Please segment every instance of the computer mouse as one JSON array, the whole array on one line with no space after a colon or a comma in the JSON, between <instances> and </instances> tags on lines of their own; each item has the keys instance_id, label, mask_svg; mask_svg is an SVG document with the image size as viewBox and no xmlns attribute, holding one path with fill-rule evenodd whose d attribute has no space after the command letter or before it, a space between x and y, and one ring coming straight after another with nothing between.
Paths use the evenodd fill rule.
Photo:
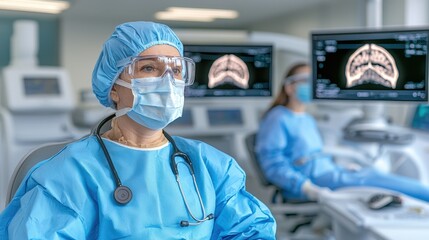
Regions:
<instances>
[{"instance_id":1,"label":"computer mouse","mask_svg":"<svg viewBox=\"0 0 429 240\"><path fill-rule=\"evenodd\" d=\"M371 196L367 202L367 205L370 209L375 210L383 209L387 207L398 207L402 206L402 201L401 197L398 196L393 194L387 194L382 193L378 194L375 194Z\"/></svg>"}]
</instances>

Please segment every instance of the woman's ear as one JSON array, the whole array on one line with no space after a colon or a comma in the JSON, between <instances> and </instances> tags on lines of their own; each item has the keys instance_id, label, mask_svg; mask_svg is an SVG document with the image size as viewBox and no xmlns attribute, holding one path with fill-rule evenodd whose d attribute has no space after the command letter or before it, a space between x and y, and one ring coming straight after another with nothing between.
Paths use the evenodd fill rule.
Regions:
<instances>
[{"instance_id":1,"label":"woman's ear","mask_svg":"<svg viewBox=\"0 0 429 240\"><path fill-rule=\"evenodd\" d=\"M115 85L114 84L110 92L110 96L112 100L115 104L116 105L118 104L119 100L119 95Z\"/></svg>"}]
</instances>

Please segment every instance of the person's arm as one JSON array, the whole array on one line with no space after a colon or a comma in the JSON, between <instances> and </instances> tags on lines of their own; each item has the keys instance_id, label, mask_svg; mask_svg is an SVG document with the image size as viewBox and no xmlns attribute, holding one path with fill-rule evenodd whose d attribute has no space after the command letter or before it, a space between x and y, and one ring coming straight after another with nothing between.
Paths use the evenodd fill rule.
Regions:
<instances>
[{"instance_id":1,"label":"person's arm","mask_svg":"<svg viewBox=\"0 0 429 240\"><path fill-rule=\"evenodd\" d=\"M85 228L82 219L76 212L60 203L54 198L42 187L38 185L20 197L15 198L0 216L0 239L85 239Z\"/></svg>"},{"instance_id":2,"label":"person's arm","mask_svg":"<svg viewBox=\"0 0 429 240\"><path fill-rule=\"evenodd\" d=\"M295 170L290 162L291 161L288 157L284 155L280 149L274 150L274 149L270 152L264 152L262 151L258 153L258 158L260 162L263 171L266 177L270 182L295 196L301 195L302 184L309 179L306 176L299 172Z\"/></svg>"},{"instance_id":3,"label":"person's arm","mask_svg":"<svg viewBox=\"0 0 429 240\"><path fill-rule=\"evenodd\" d=\"M231 159L223 176L219 174L220 181L216 183L217 188L216 201L215 221L212 239L275 239L276 225L275 221L268 208L251 194L245 190L245 174L235 161Z\"/></svg>"},{"instance_id":4,"label":"person's arm","mask_svg":"<svg viewBox=\"0 0 429 240\"><path fill-rule=\"evenodd\" d=\"M287 191L294 196L302 196L302 184L309 179L306 176L295 170L292 164L293 160L289 154L292 151L300 151L295 149L291 149L287 129L280 118L272 118L260 125L256 141L256 152L258 160L265 175L268 180L275 185Z\"/></svg>"},{"instance_id":5,"label":"person's arm","mask_svg":"<svg viewBox=\"0 0 429 240\"><path fill-rule=\"evenodd\" d=\"M332 193L330 189L326 187L320 187L314 184L309 180L306 180L302 185L302 192L306 195L308 199L315 201L319 201L323 196L328 196Z\"/></svg>"}]
</instances>

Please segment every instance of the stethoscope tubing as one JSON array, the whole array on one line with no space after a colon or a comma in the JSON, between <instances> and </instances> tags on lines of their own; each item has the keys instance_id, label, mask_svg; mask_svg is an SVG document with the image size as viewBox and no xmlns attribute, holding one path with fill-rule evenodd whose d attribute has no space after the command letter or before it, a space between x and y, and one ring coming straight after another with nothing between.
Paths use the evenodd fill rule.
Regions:
<instances>
[{"instance_id":1,"label":"stethoscope tubing","mask_svg":"<svg viewBox=\"0 0 429 240\"><path fill-rule=\"evenodd\" d=\"M100 146L101 147L104 154L109 165L109 167L112 173L115 180L116 184L117 187L122 186L122 184L119 177L115 167L106 147L104 143L101 138L100 133L102 126L115 117L114 113L101 121L98 125L96 129L95 135Z\"/></svg>"},{"instance_id":2,"label":"stethoscope tubing","mask_svg":"<svg viewBox=\"0 0 429 240\"><path fill-rule=\"evenodd\" d=\"M179 150L173 138L167 133L163 130L163 134L172 145L173 149L173 152L170 157L170 164L172 171L175 176L176 180L186 208L189 214L197 223L190 223L187 221L181 221L180 226L184 227L192 225L197 225L205 221L213 219L214 217L212 213L206 216L205 208L196 180L194 172L193 164L188 155L183 152ZM109 121L115 117L115 114L112 114L101 121L96 128L94 134L105 156L114 179L116 184L116 188L114 192L114 198L116 202L122 205L126 205L130 201L132 197L132 191L127 187L122 185L121 181L108 151L100 135L101 128ZM186 165L187 165L193 180L193 184L197 194L201 208L203 218L201 219L196 218L192 212L189 206L181 185L179 176L178 165L175 159L176 157L180 157L184 159Z\"/></svg>"}]
</instances>

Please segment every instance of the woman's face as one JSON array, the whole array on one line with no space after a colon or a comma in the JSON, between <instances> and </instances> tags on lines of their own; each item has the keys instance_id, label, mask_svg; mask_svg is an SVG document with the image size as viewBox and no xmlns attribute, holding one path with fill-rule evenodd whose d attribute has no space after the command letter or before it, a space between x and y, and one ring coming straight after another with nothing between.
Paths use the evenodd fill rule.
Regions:
<instances>
[{"instance_id":1,"label":"woman's face","mask_svg":"<svg viewBox=\"0 0 429 240\"><path fill-rule=\"evenodd\" d=\"M305 81L297 81L293 83L285 85L287 95L291 98L296 99L296 89L297 85L304 82ZM296 70L293 75L301 74L306 73L310 74L311 72L311 68L308 66L304 66L297 69Z\"/></svg>"},{"instance_id":2,"label":"woman's face","mask_svg":"<svg viewBox=\"0 0 429 240\"><path fill-rule=\"evenodd\" d=\"M117 109L121 109L127 107L132 107L134 98L132 92L132 90L122 86L115 84L112 89L111 94L111 99L116 103ZM149 48L142 52L139 56L159 55L166 56L180 56L179 51L175 47L168 45L156 45ZM128 71L124 71L120 74L119 78L127 82L131 83L131 76L126 72Z\"/></svg>"}]
</instances>

